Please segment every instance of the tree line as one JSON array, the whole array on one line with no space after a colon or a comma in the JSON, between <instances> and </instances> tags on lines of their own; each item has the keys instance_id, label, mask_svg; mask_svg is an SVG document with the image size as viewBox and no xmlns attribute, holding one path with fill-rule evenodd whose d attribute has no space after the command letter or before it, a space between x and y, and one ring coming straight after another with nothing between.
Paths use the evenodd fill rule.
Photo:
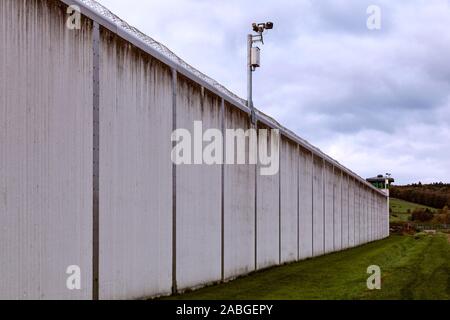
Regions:
<instances>
[{"instance_id":1,"label":"tree line","mask_svg":"<svg viewBox=\"0 0 450 320\"><path fill-rule=\"evenodd\" d=\"M393 186L390 190L390 196L400 199L435 208L440 209L444 208L445 206L450 207L450 184L442 183L443 182L428 184L423 184L421 182L402 186Z\"/></svg>"}]
</instances>

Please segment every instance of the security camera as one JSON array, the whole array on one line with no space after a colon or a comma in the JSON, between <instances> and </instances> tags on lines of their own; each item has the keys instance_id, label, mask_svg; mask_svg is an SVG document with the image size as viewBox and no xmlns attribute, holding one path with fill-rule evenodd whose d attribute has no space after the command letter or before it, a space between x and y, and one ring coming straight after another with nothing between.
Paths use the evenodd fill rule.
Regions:
<instances>
[{"instance_id":1,"label":"security camera","mask_svg":"<svg viewBox=\"0 0 450 320\"><path fill-rule=\"evenodd\" d=\"M265 29L269 30L272 29L273 29L273 24L274 26L273 22L267 22L265 25Z\"/></svg>"},{"instance_id":2,"label":"security camera","mask_svg":"<svg viewBox=\"0 0 450 320\"><path fill-rule=\"evenodd\" d=\"M266 23L253 23L252 26L253 31L258 33L262 33L266 30L274 29L273 28L273 24L272 22L268 22Z\"/></svg>"}]
</instances>

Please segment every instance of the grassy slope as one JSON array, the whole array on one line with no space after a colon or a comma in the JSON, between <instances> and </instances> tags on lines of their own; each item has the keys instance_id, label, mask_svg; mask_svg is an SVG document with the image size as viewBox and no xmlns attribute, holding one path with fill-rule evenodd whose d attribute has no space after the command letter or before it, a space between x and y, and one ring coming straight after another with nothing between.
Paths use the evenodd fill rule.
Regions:
<instances>
[{"instance_id":1,"label":"grassy slope","mask_svg":"<svg viewBox=\"0 0 450 320\"><path fill-rule=\"evenodd\" d=\"M431 210L435 211L435 209L433 208L398 199L392 198L390 198L390 207L392 211L391 215L390 216L390 221L392 222L403 221L408 221L408 219L411 215L412 212L417 208L428 208ZM408 208L410 211L410 213L407 212Z\"/></svg>"},{"instance_id":2,"label":"grassy slope","mask_svg":"<svg viewBox=\"0 0 450 320\"><path fill-rule=\"evenodd\" d=\"M252 274L228 283L206 288L180 296L170 297L177 299L450 299L450 247L446 235L424 235L419 237L407 236L393 236L387 239L372 243L356 248ZM366 286L367 275L366 270L368 265L380 265L382 274L382 290L369 291Z\"/></svg>"}]
</instances>

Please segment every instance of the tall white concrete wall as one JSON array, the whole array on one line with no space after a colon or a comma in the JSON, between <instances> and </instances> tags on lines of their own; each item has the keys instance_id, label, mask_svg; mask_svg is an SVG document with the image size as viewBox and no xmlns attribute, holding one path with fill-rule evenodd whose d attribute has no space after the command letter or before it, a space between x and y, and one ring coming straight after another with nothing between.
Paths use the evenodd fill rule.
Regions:
<instances>
[{"instance_id":1,"label":"tall white concrete wall","mask_svg":"<svg viewBox=\"0 0 450 320\"><path fill-rule=\"evenodd\" d=\"M172 164L170 158L171 147L170 138L172 123L172 81L170 69L110 33L103 30L101 35L100 86L100 212L99 295L101 299L114 299L135 298L170 293L172 284L171 278L172 226Z\"/></svg>"},{"instance_id":2,"label":"tall white concrete wall","mask_svg":"<svg viewBox=\"0 0 450 320\"><path fill-rule=\"evenodd\" d=\"M235 277L259 269L320 255L385 237L389 235L386 197L312 147L284 131L281 141L280 172L272 176L262 176L255 165L199 164L174 166L171 160L172 143L170 137L174 128L184 128L193 133L194 121L202 121L203 131L209 128L249 129L249 115L222 94L181 68L173 65L133 39L125 40L100 19L99 66L94 57L93 21L83 17L80 30L69 30L66 26L67 13L62 1L30 0L2 0L0 4L0 165L0 263L0 299L92 299L96 290L93 267L98 257L99 299L130 299L161 295ZM68 290L66 268L75 264L81 267L82 290ZM94 174L99 176L99 221L94 225ZM262 117L258 128L278 127L275 123ZM99 147L93 142L98 128L100 135ZM99 93L93 83L99 71ZM99 252L93 249L97 234L99 238ZM94 160L99 152L99 175ZM99 118L94 106L99 96Z\"/></svg>"},{"instance_id":3,"label":"tall white concrete wall","mask_svg":"<svg viewBox=\"0 0 450 320\"><path fill-rule=\"evenodd\" d=\"M299 252L298 244L299 212L298 208L299 204L299 158L298 145L284 138L283 137L281 147L281 159L280 163L281 181L281 210L280 214L281 228L281 262L290 262L298 259Z\"/></svg>"},{"instance_id":4,"label":"tall white concrete wall","mask_svg":"<svg viewBox=\"0 0 450 320\"><path fill-rule=\"evenodd\" d=\"M312 173L313 169L312 154L301 148L299 150L299 259L303 259L312 257L313 251L313 177Z\"/></svg>"},{"instance_id":5,"label":"tall white concrete wall","mask_svg":"<svg viewBox=\"0 0 450 320\"><path fill-rule=\"evenodd\" d=\"M92 290L92 110L92 22L82 19L82 30L77 33L72 32L65 28L64 9L47 2L34 1L1 0L0 5L0 241L0 299L90 299ZM68 290L66 286L66 269L72 265L77 265L81 268L82 276L81 290Z\"/></svg>"},{"instance_id":6,"label":"tall white concrete wall","mask_svg":"<svg viewBox=\"0 0 450 320\"><path fill-rule=\"evenodd\" d=\"M225 165L224 168L224 266L224 275L226 279L251 272L255 270L255 178L255 165ZM247 114L237 110L231 105L226 102L225 107L224 116L225 128L230 129L239 129L248 130L250 127L249 119ZM248 158L249 148L247 143L246 152L246 158Z\"/></svg>"},{"instance_id":7,"label":"tall white concrete wall","mask_svg":"<svg viewBox=\"0 0 450 320\"><path fill-rule=\"evenodd\" d=\"M176 249L177 285L179 289L183 289L221 280L221 165L195 164L202 163L202 159L196 159L193 153L194 161L199 160L191 165L180 165L176 167L176 176L177 180L176 227L177 236ZM216 96L206 92L202 94L201 87L183 77L178 77L177 104L176 118L177 128L182 128L194 133L191 143L193 151L196 143L195 139L199 139L197 145L202 147L208 143L201 142L203 130L221 128L221 100ZM201 121L203 127L199 134L194 131L194 121Z\"/></svg>"}]
</instances>

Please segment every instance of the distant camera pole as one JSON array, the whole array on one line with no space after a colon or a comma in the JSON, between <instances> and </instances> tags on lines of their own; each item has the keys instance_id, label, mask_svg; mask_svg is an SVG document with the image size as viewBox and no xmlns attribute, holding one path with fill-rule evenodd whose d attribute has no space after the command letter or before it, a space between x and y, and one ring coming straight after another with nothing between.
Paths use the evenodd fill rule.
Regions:
<instances>
[{"instance_id":1,"label":"distant camera pole","mask_svg":"<svg viewBox=\"0 0 450 320\"><path fill-rule=\"evenodd\" d=\"M391 175L390 173L386 173L385 180L385 189L387 194L389 194L388 191L389 193L389 188Z\"/></svg>"},{"instance_id":2,"label":"distant camera pole","mask_svg":"<svg viewBox=\"0 0 450 320\"><path fill-rule=\"evenodd\" d=\"M251 114L251 121L254 126L257 122L256 114L253 103L252 96L252 74L260 65L260 47L254 47L253 44L259 42L264 44L263 31L273 29L273 22L268 22L266 23L253 23L252 28L256 35L248 34L247 41L248 46L247 59L247 71L248 75L247 80L247 106L250 110Z\"/></svg>"}]
</instances>

